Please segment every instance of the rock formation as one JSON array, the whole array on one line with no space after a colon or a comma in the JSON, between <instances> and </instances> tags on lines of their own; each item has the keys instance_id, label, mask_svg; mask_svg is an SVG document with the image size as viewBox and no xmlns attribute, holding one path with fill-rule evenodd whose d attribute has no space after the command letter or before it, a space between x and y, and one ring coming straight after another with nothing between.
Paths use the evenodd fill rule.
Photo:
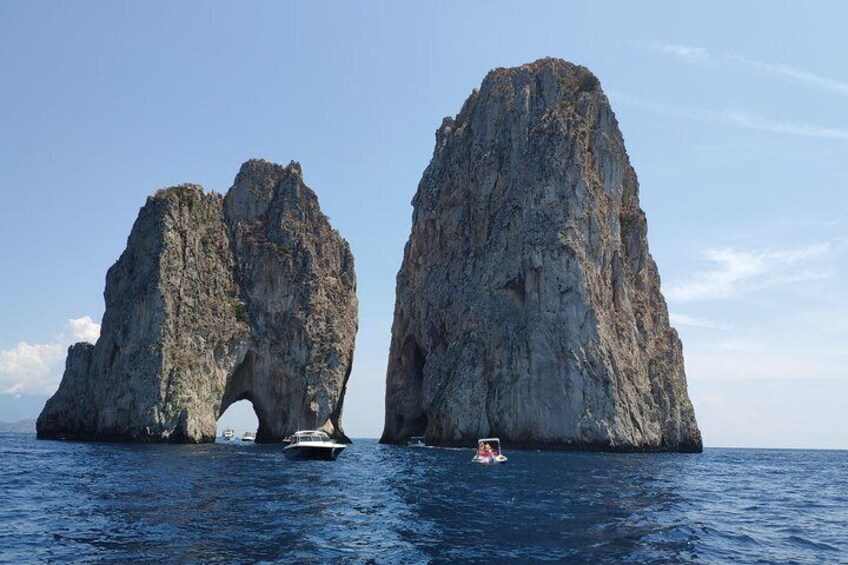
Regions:
<instances>
[{"instance_id":1,"label":"rock formation","mask_svg":"<svg viewBox=\"0 0 848 565\"><path fill-rule=\"evenodd\" d=\"M188 185L158 191L142 208L129 237L126 250L107 273L105 296L106 308L97 345L79 343L70 348L60 389L47 403L37 422L39 438L105 439L136 441L214 442L217 420L232 402L250 399L258 416L257 441L276 441L300 428L321 428L344 440L341 422L343 397L352 362L357 316L353 259L348 246L320 210L316 195L304 184L298 163L284 167L255 159L243 165L226 197Z\"/></svg>"},{"instance_id":2,"label":"rock formation","mask_svg":"<svg viewBox=\"0 0 848 565\"><path fill-rule=\"evenodd\" d=\"M473 92L456 118L446 118L436 134L436 148L413 200L412 231L397 280L397 295L387 376L386 417L382 442L400 442L413 435L426 435L428 444L471 445L475 438L496 435L512 446L638 451L701 451L702 442L686 387L681 342L670 324L656 266L648 251L646 219L638 201L638 184L614 115L596 77L585 68L547 58L526 66L490 71L479 91Z\"/></svg>"}]
</instances>

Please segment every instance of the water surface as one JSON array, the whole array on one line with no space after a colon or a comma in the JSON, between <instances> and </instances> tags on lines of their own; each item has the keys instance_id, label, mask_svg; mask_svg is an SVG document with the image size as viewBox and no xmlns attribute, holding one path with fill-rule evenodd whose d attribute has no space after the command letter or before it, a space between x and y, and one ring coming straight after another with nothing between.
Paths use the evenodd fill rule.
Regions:
<instances>
[{"instance_id":1,"label":"water surface","mask_svg":"<svg viewBox=\"0 0 848 565\"><path fill-rule=\"evenodd\" d=\"M616 454L509 451L510 463L489 468L469 463L472 450L414 449L379 445L373 440L358 440L335 462L291 462L284 459L281 447L234 442L200 446L95 444L35 440L32 436L0 434L0 562L9 563L258 563L325 562L374 563L548 562L719 563L848 563L848 451L814 451L710 449L699 455Z\"/></svg>"}]
</instances>

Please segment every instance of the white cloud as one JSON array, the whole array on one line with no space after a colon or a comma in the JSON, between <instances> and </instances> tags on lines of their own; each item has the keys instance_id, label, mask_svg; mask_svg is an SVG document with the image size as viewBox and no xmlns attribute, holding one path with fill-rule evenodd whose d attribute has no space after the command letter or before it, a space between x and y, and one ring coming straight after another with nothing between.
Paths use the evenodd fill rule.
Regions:
<instances>
[{"instance_id":1,"label":"white cloud","mask_svg":"<svg viewBox=\"0 0 848 565\"><path fill-rule=\"evenodd\" d=\"M847 380L848 376L843 368L848 355L835 352L828 354L801 346L791 346L758 342L739 338L726 343L708 344L701 344L693 350L685 351L687 376L699 380L733 380L737 381L745 379L764 380L809 379L813 378L824 379Z\"/></svg>"},{"instance_id":2,"label":"white cloud","mask_svg":"<svg viewBox=\"0 0 848 565\"><path fill-rule=\"evenodd\" d=\"M758 70L802 83L817 89L840 94L848 94L848 83L835 80L825 77L800 69L784 65L776 64L771 64L751 59L739 55L727 54L722 57L728 59Z\"/></svg>"},{"instance_id":3,"label":"white cloud","mask_svg":"<svg viewBox=\"0 0 848 565\"><path fill-rule=\"evenodd\" d=\"M694 47L678 44L668 44L654 41L647 44L649 48L691 64L709 65L713 64L713 59L706 49L698 47Z\"/></svg>"},{"instance_id":4,"label":"white cloud","mask_svg":"<svg viewBox=\"0 0 848 565\"><path fill-rule=\"evenodd\" d=\"M825 299L814 305L806 304L804 308L794 313L791 322L794 326L806 328L805 334L823 343L831 343L836 339L840 350L848 352L844 346L845 340L848 336L848 303Z\"/></svg>"},{"instance_id":5,"label":"white cloud","mask_svg":"<svg viewBox=\"0 0 848 565\"><path fill-rule=\"evenodd\" d=\"M799 248L767 251L748 251L729 248L707 250L704 254L707 259L717 265L714 269L693 275L688 280L672 285L665 294L670 300L681 302L727 298L749 291L804 281L820 279L830 275L829 271L798 268L800 264L826 254L832 247L828 242Z\"/></svg>"},{"instance_id":6,"label":"white cloud","mask_svg":"<svg viewBox=\"0 0 848 565\"><path fill-rule=\"evenodd\" d=\"M60 339L66 341L70 344L82 341L94 344L100 336L100 324L96 323L88 316L83 317L69 320L68 324Z\"/></svg>"},{"instance_id":7,"label":"white cloud","mask_svg":"<svg viewBox=\"0 0 848 565\"><path fill-rule=\"evenodd\" d=\"M60 382L68 347L72 344L80 341L96 342L100 332L100 325L94 322L88 315L84 317L70 320L63 331L51 342L42 344L32 344L21 342L11 349L0 351L0 394L17 394L22 393L49 394L55 391Z\"/></svg>"},{"instance_id":8,"label":"white cloud","mask_svg":"<svg viewBox=\"0 0 848 565\"><path fill-rule=\"evenodd\" d=\"M813 219L809 218L787 217L777 219L781 224L795 227L810 228L830 228L840 226L841 220L837 218L830 218L832 219L823 218ZM836 244L843 244L844 241L848 241L846 238L836 238Z\"/></svg>"},{"instance_id":9,"label":"white cloud","mask_svg":"<svg viewBox=\"0 0 848 565\"><path fill-rule=\"evenodd\" d=\"M669 316L671 323L676 326L687 326L708 329L729 329L728 325L708 319L700 318L682 314L670 313Z\"/></svg>"},{"instance_id":10,"label":"white cloud","mask_svg":"<svg viewBox=\"0 0 848 565\"><path fill-rule=\"evenodd\" d=\"M843 94L848 94L848 82L839 81L788 65L767 63L739 55L726 53L711 54L707 49L679 44L667 44L660 42L654 41L646 44L651 49L690 64L707 65L713 66L719 61L734 63L765 73L794 81L821 91Z\"/></svg>"},{"instance_id":11,"label":"white cloud","mask_svg":"<svg viewBox=\"0 0 848 565\"><path fill-rule=\"evenodd\" d=\"M745 428L760 425L764 420L764 415L751 406L741 406L728 400L726 395L707 392L689 393L697 409L696 413L703 424L703 412L707 413L715 419L721 422L729 420Z\"/></svg>"},{"instance_id":12,"label":"white cloud","mask_svg":"<svg viewBox=\"0 0 848 565\"><path fill-rule=\"evenodd\" d=\"M848 129L824 127L813 124L779 121L761 117L752 113L733 110L718 111L709 109L685 107L647 102L618 91L609 91L608 96L617 103L622 103L640 107L665 116L710 122L717 122L753 130L766 132L827 139L848 140Z\"/></svg>"},{"instance_id":13,"label":"white cloud","mask_svg":"<svg viewBox=\"0 0 848 565\"><path fill-rule=\"evenodd\" d=\"M689 392L706 445L713 447L758 447L824 449L848 449L848 439L843 432L848 426L848 417L844 408L844 400L848 395L848 380L806 379L775 380L745 379L737 381L719 380L706 381L689 379Z\"/></svg>"},{"instance_id":14,"label":"white cloud","mask_svg":"<svg viewBox=\"0 0 848 565\"><path fill-rule=\"evenodd\" d=\"M848 140L848 129L821 127L821 126L778 121L762 118L746 112L730 111L720 112L721 118L729 123L750 129L769 132L790 134L811 137Z\"/></svg>"}]
</instances>

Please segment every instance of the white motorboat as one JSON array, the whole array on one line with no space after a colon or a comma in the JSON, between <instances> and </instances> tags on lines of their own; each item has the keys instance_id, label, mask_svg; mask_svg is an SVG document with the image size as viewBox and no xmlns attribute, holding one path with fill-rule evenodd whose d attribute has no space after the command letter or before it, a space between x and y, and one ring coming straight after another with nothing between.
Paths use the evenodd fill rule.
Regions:
<instances>
[{"instance_id":1,"label":"white motorboat","mask_svg":"<svg viewBox=\"0 0 848 565\"><path fill-rule=\"evenodd\" d=\"M222 437L227 440L231 441L233 440L235 436L235 431L232 429L228 428L222 431Z\"/></svg>"},{"instance_id":2,"label":"white motorboat","mask_svg":"<svg viewBox=\"0 0 848 565\"><path fill-rule=\"evenodd\" d=\"M508 461L507 457L503 455L499 438L483 438L478 441L478 446L476 454L472 459L472 462L488 465L503 463Z\"/></svg>"},{"instance_id":3,"label":"white motorboat","mask_svg":"<svg viewBox=\"0 0 848 565\"><path fill-rule=\"evenodd\" d=\"M256 433L247 431L243 433L241 440L244 442L254 442L256 438Z\"/></svg>"},{"instance_id":4,"label":"white motorboat","mask_svg":"<svg viewBox=\"0 0 848 565\"><path fill-rule=\"evenodd\" d=\"M325 432L317 430L297 431L291 438L291 442L283 450L286 457L290 459L305 460L335 460L341 452L345 449L345 445L333 441Z\"/></svg>"},{"instance_id":5,"label":"white motorboat","mask_svg":"<svg viewBox=\"0 0 848 565\"><path fill-rule=\"evenodd\" d=\"M414 447L418 448L427 447L425 441L425 436L411 436L407 443L407 447Z\"/></svg>"}]
</instances>

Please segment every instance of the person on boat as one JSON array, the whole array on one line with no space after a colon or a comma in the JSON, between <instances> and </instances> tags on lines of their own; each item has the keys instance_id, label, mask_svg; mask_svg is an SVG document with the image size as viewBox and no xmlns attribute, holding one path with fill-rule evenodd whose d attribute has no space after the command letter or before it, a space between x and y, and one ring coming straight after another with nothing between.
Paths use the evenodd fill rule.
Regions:
<instances>
[{"instance_id":1,"label":"person on boat","mask_svg":"<svg viewBox=\"0 0 848 565\"><path fill-rule=\"evenodd\" d=\"M487 443L481 443L478 451L479 457L484 458L488 458L492 457L491 446Z\"/></svg>"}]
</instances>

